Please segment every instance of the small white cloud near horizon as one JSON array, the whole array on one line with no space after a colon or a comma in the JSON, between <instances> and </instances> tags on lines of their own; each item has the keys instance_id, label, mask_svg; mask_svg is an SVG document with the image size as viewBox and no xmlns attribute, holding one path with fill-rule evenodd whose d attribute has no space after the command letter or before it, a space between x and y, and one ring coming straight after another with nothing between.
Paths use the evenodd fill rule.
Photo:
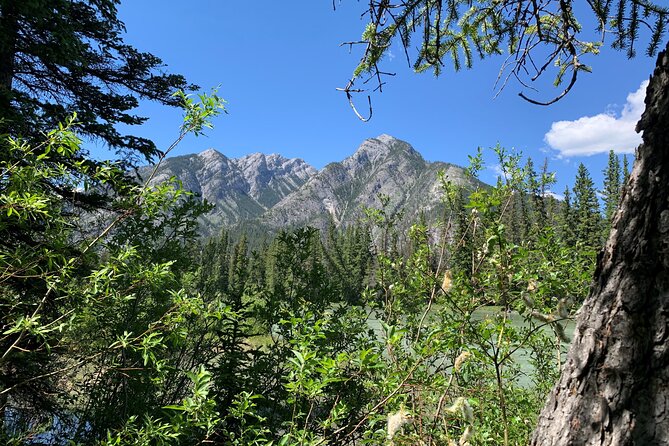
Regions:
<instances>
[{"instance_id":1,"label":"small white cloud near horizon","mask_svg":"<svg viewBox=\"0 0 669 446\"><path fill-rule=\"evenodd\" d=\"M544 193L544 196L552 197L560 201L564 201L564 195L562 194L557 193L550 190L546 190Z\"/></svg>"},{"instance_id":2,"label":"small white cloud near horizon","mask_svg":"<svg viewBox=\"0 0 669 446\"><path fill-rule=\"evenodd\" d=\"M500 164L498 164L500 163L488 166L487 165L487 169L494 173L496 176L504 178L504 172Z\"/></svg>"},{"instance_id":3,"label":"small white cloud near horizon","mask_svg":"<svg viewBox=\"0 0 669 446\"><path fill-rule=\"evenodd\" d=\"M635 127L645 107L644 100L648 81L644 80L638 90L629 94L620 116L610 112L591 116L585 116L573 121L562 121L554 122L544 137L545 142L553 149L559 152L558 157L587 156L602 153L607 153L612 150L617 153L634 153L635 148L642 142L641 134L635 132Z\"/></svg>"}]
</instances>

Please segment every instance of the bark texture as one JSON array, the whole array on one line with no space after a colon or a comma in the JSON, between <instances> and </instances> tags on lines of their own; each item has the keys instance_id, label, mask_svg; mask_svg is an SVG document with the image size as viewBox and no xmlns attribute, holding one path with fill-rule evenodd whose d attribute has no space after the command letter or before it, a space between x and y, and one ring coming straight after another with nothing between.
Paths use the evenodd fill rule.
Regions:
<instances>
[{"instance_id":1,"label":"bark texture","mask_svg":"<svg viewBox=\"0 0 669 446\"><path fill-rule=\"evenodd\" d=\"M637 161L623 193L622 203L613 222L613 229L599 259L593 288L581 311L568 356L560 378L540 416L531 444L551 446L562 445L669 445L669 106L669 47L659 55L645 98L646 109L637 126L637 131L643 130L643 143L637 150Z\"/></svg>"}]
</instances>

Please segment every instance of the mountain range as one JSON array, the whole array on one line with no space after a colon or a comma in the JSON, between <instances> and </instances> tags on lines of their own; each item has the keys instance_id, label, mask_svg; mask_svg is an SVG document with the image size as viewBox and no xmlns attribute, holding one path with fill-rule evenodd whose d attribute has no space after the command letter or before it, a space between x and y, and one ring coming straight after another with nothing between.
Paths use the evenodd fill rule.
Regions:
<instances>
[{"instance_id":1,"label":"mountain range","mask_svg":"<svg viewBox=\"0 0 669 446\"><path fill-rule=\"evenodd\" d=\"M422 212L430 221L439 218L443 192L437 175L441 170L452 183L472 188L475 184L462 167L443 162L428 162L408 143L385 134L364 141L352 155L339 162L333 162L318 170L300 159L289 159L277 154L254 153L240 158L229 158L212 148L200 153L168 158L161 164L153 181L159 182L173 176L180 180L185 188L200 195L216 207L202 219L204 236L216 232L219 228L252 225L268 230L308 225L324 229L331 221L341 227L357 222L364 214L364 208L381 206L379 196L388 196L387 210L391 212L403 211L410 221Z\"/></svg>"}]
</instances>

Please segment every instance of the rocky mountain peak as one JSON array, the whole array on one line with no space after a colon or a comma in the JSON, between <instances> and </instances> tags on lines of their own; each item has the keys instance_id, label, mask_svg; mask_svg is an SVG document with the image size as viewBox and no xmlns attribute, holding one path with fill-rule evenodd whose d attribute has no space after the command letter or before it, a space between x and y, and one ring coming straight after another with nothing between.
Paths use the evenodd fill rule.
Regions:
<instances>
[{"instance_id":1,"label":"rocky mountain peak","mask_svg":"<svg viewBox=\"0 0 669 446\"><path fill-rule=\"evenodd\" d=\"M208 149L196 155L188 155L166 159L159 170L157 177L166 178L177 175L187 189L200 194L217 207L201 218L204 233L214 233L222 226L232 226L237 224L254 225L263 230L272 230L287 226L310 225L323 228L332 220L337 224L345 225L354 223L364 215L364 208L379 206L379 195L391 197L389 211L405 210L408 216L424 212L430 215L440 215L442 191L436 174L442 170L455 182L466 185L469 181L461 168L449 164L428 162L409 144L390 135L383 134L364 141L352 155L340 162L333 162L319 171L300 159L290 159L278 154L253 153L239 158L229 158L214 149Z\"/></svg>"},{"instance_id":2,"label":"rocky mountain peak","mask_svg":"<svg viewBox=\"0 0 669 446\"><path fill-rule=\"evenodd\" d=\"M344 167L355 175L361 172L388 162L392 159L404 159L412 161L424 162L422 156L409 144L392 136L383 134L376 137L365 140L356 151L353 155L345 159L342 163Z\"/></svg>"},{"instance_id":3,"label":"rocky mountain peak","mask_svg":"<svg viewBox=\"0 0 669 446\"><path fill-rule=\"evenodd\" d=\"M252 153L233 161L241 172L249 185L249 195L265 206L274 204L274 198L264 197L265 193L268 189L282 197L306 181L318 171L301 159L289 159L277 154Z\"/></svg>"},{"instance_id":4,"label":"rocky mountain peak","mask_svg":"<svg viewBox=\"0 0 669 446\"><path fill-rule=\"evenodd\" d=\"M209 158L223 156L220 152L213 148L209 148L199 153L198 156L199 156L203 158Z\"/></svg>"},{"instance_id":5,"label":"rocky mountain peak","mask_svg":"<svg viewBox=\"0 0 669 446\"><path fill-rule=\"evenodd\" d=\"M375 139L382 142L382 143L387 144L391 143L395 141L399 141L398 139L390 135L386 134L382 134L373 139Z\"/></svg>"}]
</instances>

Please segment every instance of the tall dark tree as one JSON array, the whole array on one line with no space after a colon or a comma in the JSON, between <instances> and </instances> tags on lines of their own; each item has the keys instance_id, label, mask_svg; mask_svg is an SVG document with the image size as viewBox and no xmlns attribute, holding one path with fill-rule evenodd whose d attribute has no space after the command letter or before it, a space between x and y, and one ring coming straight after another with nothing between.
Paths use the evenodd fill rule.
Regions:
<instances>
[{"instance_id":1,"label":"tall dark tree","mask_svg":"<svg viewBox=\"0 0 669 446\"><path fill-rule=\"evenodd\" d=\"M623 185L627 184L628 181L630 177L630 172L629 165L627 157L627 155L626 154L623 158L623 178L622 183Z\"/></svg>"},{"instance_id":2,"label":"tall dark tree","mask_svg":"<svg viewBox=\"0 0 669 446\"><path fill-rule=\"evenodd\" d=\"M588 171L584 164L580 163L578 169L573 190L574 197L573 208L573 214L576 240L581 243L592 248L598 249L601 243L601 229L602 225L599 204L594 184Z\"/></svg>"},{"instance_id":3,"label":"tall dark tree","mask_svg":"<svg viewBox=\"0 0 669 446\"><path fill-rule=\"evenodd\" d=\"M548 219L547 215L545 199L545 192L544 175L538 175L535 169L532 159L528 157L526 164L524 169L527 183L527 191L529 195L531 206L531 224L533 227L533 231L536 235L537 232L545 227Z\"/></svg>"},{"instance_id":4,"label":"tall dark tree","mask_svg":"<svg viewBox=\"0 0 669 446\"><path fill-rule=\"evenodd\" d=\"M124 25L117 17L118 0L0 0L0 135L22 138L32 143L36 152L50 150L41 144L44 134L66 121L76 112L76 129L79 135L101 142L121 154L115 171L109 173L106 180L97 178L95 174L105 163L91 158L83 147L67 158L53 150L45 160L63 170L73 181L57 181L47 177L42 180L43 186L55 196L65 201L71 210L88 209L119 209L118 205L110 206L110 199L126 194L131 179L125 179L127 168L141 159L148 159L159 153L155 145L147 139L123 134L117 129L118 125L139 125L146 120L132 112L141 97L170 105L178 105L180 100L172 95L176 90L188 87L182 76L162 73L162 60L150 54L141 52L123 42ZM36 222L18 227L10 225L1 228L0 251L12 252L23 243L38 249L42 242L42 223ZM11 159L16 152L9 150L8 140L1 138L0 143L0 160L25 165L26 159ZM106 193L111 187L117 194ZM6 187L4 181L0 186L0 192Z\"/></svg>"},{"instance_id":5,"label":"tall dark tree","mask_svg":"<svg viewBox=\"0 0 669 446\"><path fill-rule=\"evenodd\" d=\"M545 158L542 167L540 175L541 175L541 194L544 200L547 224L557 228L559 223L558 221L559 217L557 216L559 208L559 202L551 191L551 186L555 184L556 180L554 173L549 171L548 158Z\"/></svg>"},{"instance_id":6,"label":"tall dark tree","mask_svg":"<svg viewBox=\"0 0 669 446\"><path fill-rule=\"evenodd\" d=\"M117 16L118 0L0 0L0 132L27 137L55 128L70 115L76 111L80 134L100 140L111 148L124 153L125 159L134 160L139 155L149 158L157 154L156 146L146 138L123 134L116 128L117 124L137 125L146 120L132 111L138 104L138 98L144 98L170 105L178 105L178 99L171 96L176 90L188 87L182 76L163 73L163 63L157 56L139 51L123 41L124 25Z\"/></svg>"},{"instance_id":7,"label":"tall dark tree","mask_svg":"<svg viewBox=\"0 0 669 446\"><path fill-rule=\"evenodd\" d=\"M573 209L571 195L569 187L567 185L564 192L564 197L560 205L559 224L559 232L564 242L569 246L574 246L575 242L575 236L573 224L573 217L574 211Z\"/></svg>"},{"instance_id":8,"label":"tall dark tree","mask_svg":"<svg viewBox=\"0 0 669 446\"><path fill-rule=\"evenodd\" d=\"M92 248L85 256L78 241L87 236L72 230L79 223L72 214L83 209L87 211L103 209L107 219L117 210L125 221L110 232L100 232L100 237L113 245L110 235L128 234L127 245L135 244L148 263L157 259L151 256L171 255L193 229L192 212L185 207L173 208L170 217L152 214L156 224L152 225L143 210L141 195L126 177L126 168L141 159L148 159L159 153L155 145L147 139L121 133L116 125L138 125L146 120L132 112L141 97L177 106L180 100L172 95L177 89L188 88L183 77L163 73L160 59L123 43L124 24L117 17L118 0L0 0L0 167L0 195L28 197L37 193L49 206L49 213L21 219L7 218L0 223L0 253L23 253L15 257L35 269L27 275L21 266L17 274L3 262L0 321L2 359L0 363L0 407L4 413L6 402L34 409L39 414L54 414L62 405L64 391L55 371L59 350L45 347L46 343L24 330L8 335L7 331L15 322L11 314L39 314L41 324L59 320L74 304L62 289L55 291L53 276L84 281L97 261ZM77 116L75 127L79 135L102 142L123 156L114 168L108 168L106 163L93 159L71 133L64 133L62 141L52 145L45 134L67 122L75 112ZM29 157L5 136L26 141L31 150ZM90 232L95 221L90 215L83 221ZM162 229L183 217L173 232ZM165 250L161 253L153 246L158 239ZM21 176L31 171L29 183ZM56 220L64 224L56 229ZM112 330L111 324L103 328Z\"/></svg>"},{"instance_id":9,"label":"tall dark tree","mask_svg":"<svg viewBox=\"0 0 669 446\"><path fill-rule=\"evenodd\" d=\"M616 154L611 150L609 153L607 168L603 171L604 177L604 187L602 192L604 203L604 212L606 227L604 231L604 236L608 235L608 231L614 214L618 207L620 202L620 198L622 182L621 175L621 169L620 162Z\"/></svg>"}]
</instances>

